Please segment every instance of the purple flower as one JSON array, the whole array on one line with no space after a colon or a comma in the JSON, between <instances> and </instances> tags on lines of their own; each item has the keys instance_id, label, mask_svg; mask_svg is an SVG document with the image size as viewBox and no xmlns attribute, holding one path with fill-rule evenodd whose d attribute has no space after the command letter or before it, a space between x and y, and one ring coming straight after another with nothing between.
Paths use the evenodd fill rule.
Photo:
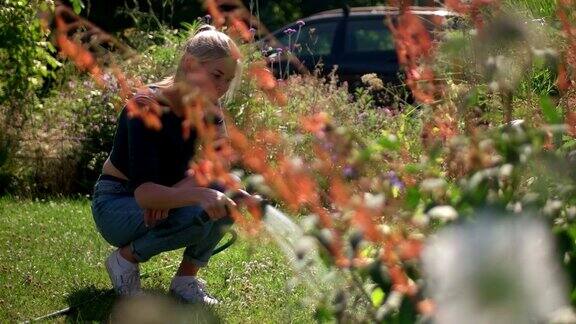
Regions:
<instances>
[{"instance_id":1,"label":"purple flower","mask_svg":"<svg viewBox=\"0 0 576 324\"><path fill-rule=\"evenodd\" d=\"M291 28L287 28L289 29L284 30L284 33L290 35L297 32L296 31L296 30Z\"/></svg>"},{"instance_id":2,"label":"purple flower","mask_svg":"<svg viewBox=\"0 0 576 324\"><path fill-rule=\"evenodd\" d=\"M384 114L388 117L389 117L393 116L393 112L388 108L383 108L382 107L381 112Z\"/></svg>"},{"instance_id":3,"label":"purple flower","mask_svg":"<svg viewBox=\"0 0 576 324\"><path fill-rule=\"evenodd\" d=\"M209 14L208 14L203 17L207 20L211 20L212 16Z\"/></svg>"},{"instance_id":4,"label":"purple flower","mask_svg":"<svg viewBox=\"0 0 576 324\"><path fill-rule=\"evenodd\" d=\"M400 189L404 188L404 184L403 183L398 177L394 171L389 171L387 174L388 179L389 179L392 186Z\"/></svg>"},{"instance_id":5,"label":"purple flower","mask_svg":"<svg viewBox=\"0 0 576 324\"><path fill-rule=\"evenodd\" d=\"M356 175L356 171L353 166L349 165L346 165L343 169L343 173L344 177L349 178L354 178Z\"/></svg>"},{"instance_id":6,"label":"purple flower","mask_svg":"<svg viewBox=\"0 0 576 324\"><path fill-rule=\"evenodd\" d=\"M299 20L295 23L300 27L301 27L305 25L305 22L303 20Z\"/></svg>"},{"instance_id":7,"label":"purple flower","mask_svg":"<svg viewBox=\"0 0 576 324\"><path fill-rule=\"evenodd\" d=\"M103 80L107 83L109 83L113 80L112 77L109 73L104 73L102 77Z\"/></svg>"},{"instance_id":8,"label":"purple flower","mask_svg":"<svg viewBox=\"0 0 576 324\"><path fill-rule=\"evenodd\" d=\"M325 150L330 151L334 149L335 147L334 143L326 141L325 141L321 143L321 145Z\"/></svg>"},{"instance_id":9,"label":"purple flower","mask_svg":"<svg viewBox=\"0 0 576 324\"><path fill-rule=\"evenodd\" d=\"M276 48L276 50L278 53L282 53L283 51L283 49L279 47L280 48Z\"/></svg>"},{"instance_id":10,"label":"purple flower","mask_svg":"<svg viewBox=\"0 0 576 324\"><path fill-rule=\"evenodd\" d=\"M256 29L254 28L250 28L249 31L253 36L256 32Z\"/></svg>"}]
</instances>

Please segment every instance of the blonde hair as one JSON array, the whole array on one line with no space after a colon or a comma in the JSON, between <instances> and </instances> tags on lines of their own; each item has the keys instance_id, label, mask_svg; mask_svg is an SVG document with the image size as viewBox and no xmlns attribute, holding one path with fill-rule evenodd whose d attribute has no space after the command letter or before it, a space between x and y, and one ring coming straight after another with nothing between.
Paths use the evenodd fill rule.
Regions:
<instances>
[{"instance_id":1,"label":"blonde hair","mask_svg":"<svg viewBox=\"0 0 576 324\"><path fill-rule=\"evenodd\" d=\"M241 63L238 57L239 50L236 44L229 36L210 25L202 25L196 31L185 43L183 49L183 53L180 59L175 75L150 85L153 86L163 88L171 86L183 76L185 72L185 68L184 64L186 56L190 55L200 63L223 58L231 57L237 60L235 76L231 83L227 92L224 96L225 101L231 100L235 91L239 84L242 72L241 67Z\"/></svg>"}]
</instances>

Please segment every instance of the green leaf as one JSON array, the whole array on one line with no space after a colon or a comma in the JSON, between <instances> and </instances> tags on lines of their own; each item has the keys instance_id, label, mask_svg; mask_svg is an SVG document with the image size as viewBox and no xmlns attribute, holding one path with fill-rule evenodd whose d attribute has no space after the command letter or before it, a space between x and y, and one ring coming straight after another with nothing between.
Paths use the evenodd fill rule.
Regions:
<instances>
[{"instance_id":1,"label":"green leaf","mask_svg":"<svg viewBox=\"0 0 576 324\"><path fill-rule=\"evenodd\" d=\"M371 158L374 152L373 148L369 146L359 151L359 159L362 161L370 161Z\"/></svg>"},{"instance_id":2,"label":"green leaf","mask_svg":"<svg viewBox=\"0 0 576 324\"><path fill-rule=\"evenodd\" d=\"M405 324L409 324L418 322L417 321L417 313L416 306L413 301L409 298L404 297L406 298L403 298L402 303L399 310L397 320L398 318L398 323Z\"/></svg>"},{"instance_id":3,"label":"green leaf","mask_svg":"<svg viewBox=\"0 0 576 324\"><path fill-rule=\"evenodd\" d=\"M378 141L378 144L384 148L389 150L394 151L398 150L400 146L398 139L395 135L389 134L383 134Z\"/></svg>"},{"instance_id":4,"label":"green leaf","mask_svg":"<svg viewBox=\"0 0 576 324\"><path fill-rule=\"evenodd\" d=\"M453 184L449 184L447 192L450 199L450 204L456 206L460 201L462 197L462 194L459 187Z\"/></svg>"},{"instance_id":5,"label":"green leaf","mask_svg":"<svg viewBox=\"0 0 576 324\"><path fill-rule=\"evenodd\" d=\"M559 124L562 122L562 118L561 114L557 111L556 107L550 97L545 95L540 98L540 103L543 115L544 115L544 119L550 124Z\"/></svg>"},{"instance_id":6,"label":"green leaf","mask_svg":"<svg viewBox=\"0 0 576 324\"><path fill-rule=\"evenodd\" d=\"M314 316L318 323L324 323L332 321L334 317L332 312L331 311L328 307L324 305L321 305L317 307L315 311Z\"/></svg>"},{"instance_id":7,"label":"green leaf","mask_svg":"<svg viewBox=\"0 0 576 324\"><path fill-rule=\"evenodd\" d=\"M76 14L80 14L81 10L85 8L84 4L83 4L82 0L71 0L73 8L73 10Z\"/></svg>"},{"instance_id":8,"label":"green leaf","mask_svg":"<svg viewBox=\"0 0 576 324\"><path fill-rule=\"evenodd\" d=\"M575 225L567 228L566 231L571 238L575 245L575 249L576 247L576 225ZM576 249L575 250L576 252Z\"/></svg>"},{"instance_id":9,"label":"green leaf","mask_svg":"<svg viewBox=\"0 0 576 324\"><path fill-rule=\"evenodd\" d=\"M409 187L411 188L407 188L407 190L405 202L409 209L415 209L418 205L419 202L421 198L421 194L418 188L416 187Z\"/></svg>"},{"instance_id":10,"label":"green leaf","mask_svg":"<svg viewBox=\"0 0 576 324\"><path fill-rule=\"evenodd\" d=\"M416 174L421 171L422 171L423 167L419 164L410 163L405 165L404 170L405 171L412 174Z\"/></svg>"},{"instance_id":11,"label":"green leaf","mask_svg":"<svg viewBox=\"0 0 576 324\"><path fill-rule=\"evenodd\" d=\"M384 299L384 295L385 295L383 291L380 287L377 287L372 291L371 296L371 300L374 307L379 307L382 303Z\"/></svg>"},{"instance_id":12,"label":"green leaf","mask_svg":"<svg viewBox=\"0 0 576 324\"><path fill-rule=\"evenodd\" d=\"M562 150L570 150L575 147L576 147L576 140L569 138L568 139L564 139L566 140L562 145L560 148Z\"/></svg>"},{"instance_id":13,"label":"green leaf","mask_svg":"<svg viewBox=\"0 0 576 324\"><path fill-rule=\"evenodd\" d=\"M384 293L390 292L392 288L392 281L389 274L388 270L384 264L378 259L372 263L369 267L370 268L369 273L372 280L381 288Z\"/></svg>"},{"instance_id":14,"label":"green leaf","mask_svg":"<svg viewBox=\"0 0 576 324\"><path fill-rule=\"evenodd\" d=\"M57 68L63 65L61 63L56 59L50 56L47 56L46 58L46 62L53 68Z\"/></svg>"},{"instance_id":15,"label":"green leaf","mask_svg":"<svg viewBox=\"0 0 576 324\"><path fill-rule=\"evenodd\" d=\"M479 90L476 88L474 88L468 92L464 98L465 106L468 107L478 106L479 104Z\"/></svg>"}]
</instances>

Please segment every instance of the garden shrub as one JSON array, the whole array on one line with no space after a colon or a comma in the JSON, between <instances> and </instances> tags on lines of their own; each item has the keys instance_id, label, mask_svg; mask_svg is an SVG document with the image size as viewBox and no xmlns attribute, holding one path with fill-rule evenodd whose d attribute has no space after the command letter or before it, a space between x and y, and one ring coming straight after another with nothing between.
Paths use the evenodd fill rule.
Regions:
<instances>
[{"instance_id":1,"label":"garden shrub","mask_svg":"<svg viewBox=\"0 0 576 324\"><path fill-rule=\"evenodd\" d=\"M59 66L59 62L53 57L55 50L48 38L49 31L38 18L38 14L50 10L50 2L41 0L22 1L5 0L0 8L0 60L0 118L4 126L0 136L0 192L12 187L12 173L15 166L14 154L18 147L22 126L30 117L32 113L41 107L39 98L46 80L54 77L53 70Z\"/></svg>"},{"instance_id":2,"label":"garden shrub","mask_svg":"<svg viewBox=\"0 0 576 324\"><path fill-rule=\"evenodd\" d=\"M112 75L104 75L107 82L106 88L101 88L88 78L75 71L71 63L64 63L47 96L42 99L43 109L34 113L34 119L23 125L28 138L23 140L27 145L20 155L20 167L14 170L14 192L27 195L50 194L89 194L111 147L115 128L115 120L123 104L118 96L118 86ZM280 110L260 93L255 84L245 75L234 100L225 105L236 125L254 135L265 129L279 131L291 142L286 149L296 152L310 152L310 145L306 146L299 126L301 117L328 110L339 124L358 123L357 136L377 138L384 124L391 116L385 109L376 107L370 93L366 92L359 95L357 100L352 100L346 85L339 85L335 76L325 79L314 76L295 76L284 82L283 88L292 99L288 106ZM124 30L119 37L135 45L139 56L128 58L116 57L119 66L128 77L140 79L144 83L155 82L172 73L175 67L179 47L194 26L190 25L187 29L178 31L164 28L156 31L143 31L136 29ZM247 47L247 57L253 49Z\"/></svg>"},{"instance_id":3,"label":"garden shrub","mask_svg":"<svg viewBox=\"0 0 576 324\"><path fill-rule=\"evenodd\" d=\"M48 87L43 90L42 96L33 97L36 103L34 111L26 111L27 115L15 129L14 141L21 144L10 149L12 156L10 166L0 178L8 183L1 187L11 193L25 196L89 194L112 145L116 119L123 104L119 96L118 85L111 75L104 76L107 83L105 88L100 87L88 77L78 72L72 63L63 61L51 79ZM142 82L155 82L170 74L174 67L175 57L180 40L188 31L184 30L179 35L173 30L166 29L144 32L133 29L126 31L120 37L130 38L139 47L135 49L141 55L130 57L113 54L112 59L118 61L125 72L130 76L139 76Z\"/></svg>"}]
</instances>

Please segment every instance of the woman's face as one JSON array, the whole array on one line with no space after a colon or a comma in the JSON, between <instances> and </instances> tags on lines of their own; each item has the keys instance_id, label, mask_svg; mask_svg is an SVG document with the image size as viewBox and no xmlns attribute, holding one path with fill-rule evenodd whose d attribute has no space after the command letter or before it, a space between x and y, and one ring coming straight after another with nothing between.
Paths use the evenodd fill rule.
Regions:
<instances>
[{"instance_id":1,"label":"woman's face","mask_svg":"<svg viewBox=\"0 0 576 324\"><path fill-rule=\"evenodd\" d=\"M206 75L208 79L212 84L216 92L217 98L221 98L228 90L233 79L235 75L237 62L233 59L229 57L228 58L224 58L207 61L200 64Z\"/></svg>"},{"instance_id":2,"label":"woman's face","mask_svg":"<svg viewBox=\"0 0 576 324\"><path fill-rule=\"evenodd\" d=\"M185 67L183 78L182 80L194 87L200 87L206 96L207 95L211 100L215 101L222 97L228 90L236 72L236 60L229 57L211 60L203 62L199 62L190 56L186 56L183 63Z\"/></svg>"},{"instance_id":3,"label":"woman's face","mask_svg":"<svg viewBox=\"0 0 576 324\"><path fill-rule=\"evenodd\" d=\"M210 86L204 87L205 94L209 96L214 96L217 98L211 98L217 100L224 96L230 87L230 84L236 73L236 61L229 57L218 59L203 62L199 62L195 64L185 64L188 66L194 71L188 71L186 80L194 86L206 86L206 81L210 83Z\"/></svg>"}]
</instances>

